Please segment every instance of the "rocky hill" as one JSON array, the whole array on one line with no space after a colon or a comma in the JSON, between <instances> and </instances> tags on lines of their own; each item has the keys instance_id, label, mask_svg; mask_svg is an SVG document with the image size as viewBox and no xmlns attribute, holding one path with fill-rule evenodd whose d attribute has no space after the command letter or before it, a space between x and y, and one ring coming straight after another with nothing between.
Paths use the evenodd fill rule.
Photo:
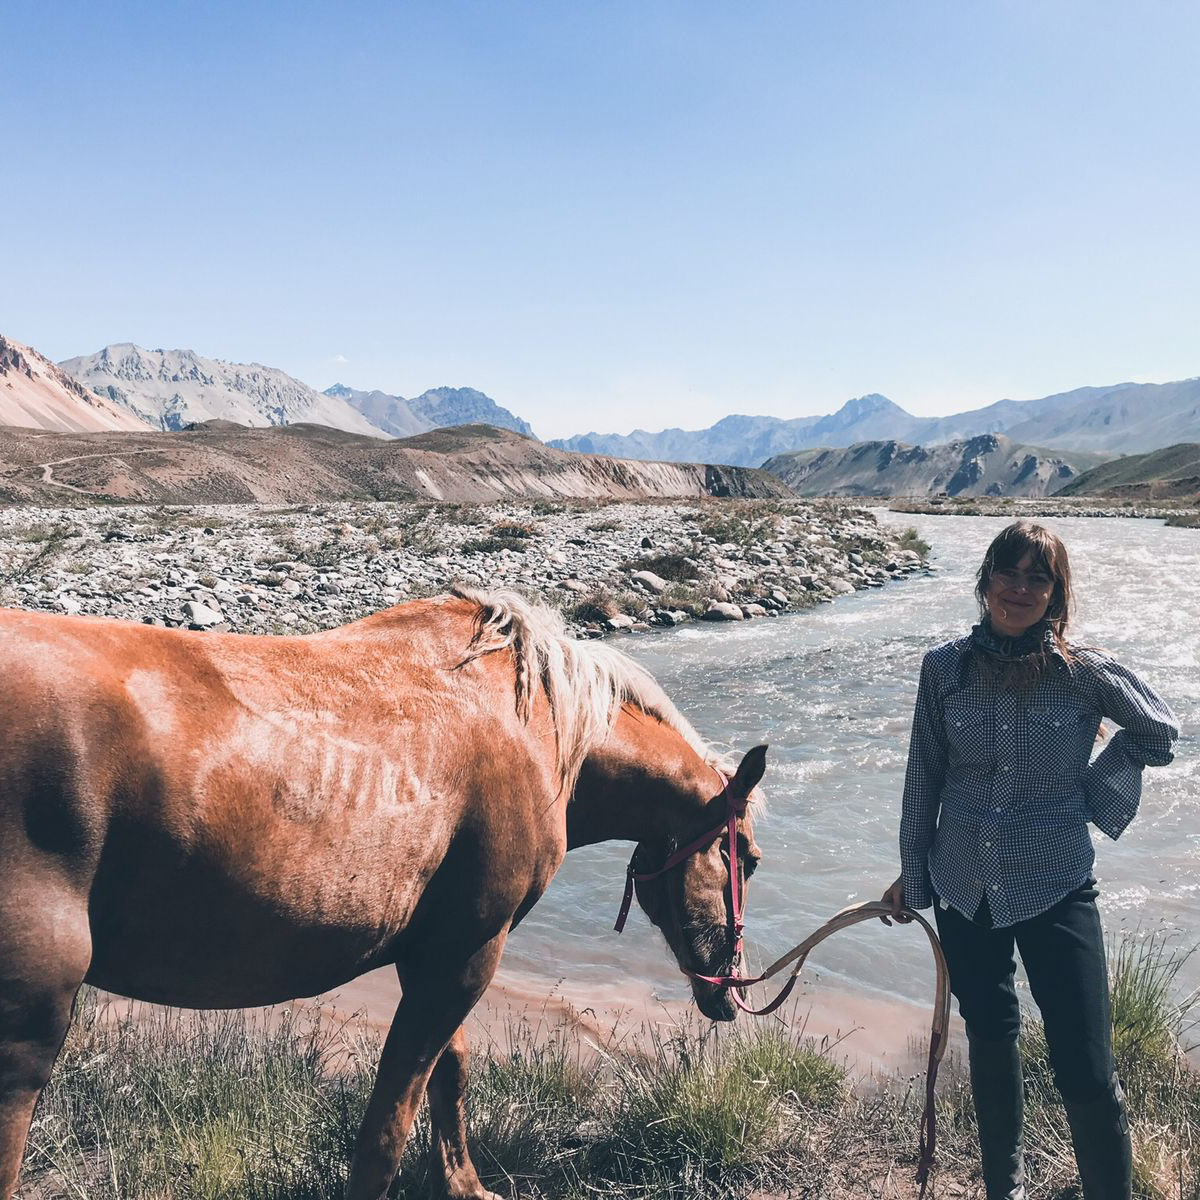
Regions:
<instances>
[{"instance_id":1,"label":"rocky hill","mask_svg":"<svg viewBox=\"0 0 1200 1200\"><path fill-rule=\"evenodd\" d=\"M484 393L472 388L436 387L410 399L376 390L362 391L336 384L323 393L328 396L341 398L354 407L376 426L395 437L408 437L434 428L470 424L486 424L531 436L533 431L529 424L498 404Z\"/></svg>"},{"instance_id":2,"label":"rocky hill","mask_svg":"<svg viewBox=\"0 0 1200 1200\"><path fill-rule=\"evenodd\" d=\"M861 496L912 496L944 493L953 496L1045 496L1055 492L1106 457L1095 454L1053 451L1019 444L1002 435L987 434L938 446L907 445L896 440L863 442L844 449L832 448L799 451L770 458L763 467L788 483L798 495Z\"/></svg>"},{"instance_id":3,"label":"rocky hill","mask_svg":"<svg viewBox=\"0 0 1200 1200\"><path fill-rule=\"evenodd\" d=\"M375 437L386 435L343 399L323 394L278 369L255 364L239 364L206 358L190 350L146 350L129 343L109 345L95 354L66 360L58 365L87 390L136 414L143 422L163 430L177 431L192 423L218 418L251 427L264 427L309 422Z\"/></svg>"},{"instance_id":4,"label":"rocky hill","mask_svg":"<svg viewBox=\"0 0 1200 1200\"><path fill-rule=\"evenodd\" d=\"M98 396L89 391L34 349L0 335L0 424L65 432L144 429L147 425L133 413L107 398Z\"/></svg>"},{"instance_id":5,"label":"rocky hill","mask_svg":"<svg viewBox=\"0 0 1200 1200\"><path fill-rule=\"evenodd\" d=\"M850 400L833 414L795 418L734 415L702 430L669 429L654 433L639 429L628 435L590 433L548 443L559 448L637 458L717 461L754 466L773 456L794 450L846 446L868 441L893 441L927 446L968 439L984 433L1003 433L1015 442L1042 447L1110 453L1145 451L1186 439L1200 439L1200 377L1167 384L1124 383L1107 387L1085 387L1028 401L1002 400L988 406L942 417L916 417L877 393Z\"/></svg>"},{"instance_id":6,"label":"rocky hill","mask_svg":"<svg viewBox=\"0 0 1200 1200\"><path fill-rule=\"evenodd\" d=\"M1181 498L1200 500L1200 443L1182 443L1145 454L1123 456L1096 467L1068 483L1059 494L1066 496L1083 496L1094 495L1149 500Z\"/></svg>"},{"instance_id":7,"label":"rocky hill","mask_svg":"<svg viewBox=\"0 0 1200 1200\"><path fill-rule=\"evenodd\" d=\"M462 426L437 430L404 440L382 440L309 424L252 429L219 420L178 432L52 435L0 428L0 502L54 504L118 500L160 503L306 503L358 499L437 500L480 503L509 497L599 499L680 498L707 496L764 497L792 495L786 484L766 472L733 467L630 461L560 452L522 435L486 426Z\"/></svg>"}]
</instances>

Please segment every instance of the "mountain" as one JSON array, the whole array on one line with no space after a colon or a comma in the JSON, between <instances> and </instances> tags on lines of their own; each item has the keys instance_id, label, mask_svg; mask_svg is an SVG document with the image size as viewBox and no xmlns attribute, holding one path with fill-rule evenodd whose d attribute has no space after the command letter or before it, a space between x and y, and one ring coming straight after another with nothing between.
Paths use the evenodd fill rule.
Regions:
<instances>
[{"instance_id":1,"label":"mountain","mask_svg":"<svg viewBox=\"0 0 1200 1200\"><path fill-rule=\"evenodd\" d=\"M833 414L790 419L739 415L726 417L707 429L690 431L674 428L653 433L638 428L628 435L590 433L547 443L558 448L638 458L718 461L750 466L791 450L848 446L867 441L894 441L927 446L948 443L990 433L1003 433L1015 442L1035 446L1102 452L1145 451L1185 439L1200 439L1200 377L1161 385L1125 383L1103 387L1085 387L1028 401L1001 400L985 407L942 417L915 417L883 396L874 394L850 400Z\"/></svg>"},{"instance_id":2,"label":"mountain","mask_svg":"<svg viewBox=\"0 0 1200 1200\"><path fill-rule=\"evenodd\" d=\"M804 450L770 458L763 468L781 478L800 495L839 495L870 496L948 494L954 496L1044 496L1054 493L1107 456L1092 453L1053 451L1016 443L1003 435L987 434L938 446L907 445L894 440L864 442L845 448Z\"/></svg>"},{"instance_id":3,"label":"mountain","mask_svg":"<svg viewBox=\"0 0 1200 1200\"><path fill-rule=\"evenodd\" d=\"M701 460L753 466L770 457L797 448L835 444L846 444L872 436L906 437L918 421L884 396L872 394L849 401L836 413L823 417L784 418L738 415L727 416L708 429L691 431L675 428L653 433L639 429L628 435L590 433L546 443L554 448L635 458L680 461Z\"/></svg>"},{"instance_id":4,"label":"mountain","mask_svg":"<svg viewBox=\"0 0 1200 1200\"><path fill-rule=\"evenodd\" d=\"M34 349L0 335L0 424L64 432L144 429L145 422L123 407L90 392Z\"/></svg>"},{"instance_id":5,"label":"mountain","mask_svg":"<svg viewBox=\"0 0 1200 1200\"><path fill-rule=\"evenodd\" d=\"M255 364L238 364L206 358L188 350L146 350L129 343L111 345L94 354L66 360L58 365L88 390L126 408L156 428L176 431L191 423L220 418L253 428L309 422L375 437L386 435L342 398L326 396L277 369Z\"/></svg>"},{"instance_id":6,"label":"mountain","mask_svg":"<svg viewBox=\"0 0 1200 1200\"><path fill-rule=\"evenodd\" d=\"M1124 456L1110 461L1079 476L1062 489L1063 495L1100 495L1138 499L1184 498L1200 501L1200 443L1181 443L1145 454Z\"/></svg>"},{"instance_id":7,"label":"mountain","mask_svg":"<svg viewBox=\"0 0 1200 1200\"><path fill-rule=\"evenodd\" d=\"M412 399L377 391L361 391L349 388L339 383L326 390L324 394L344 399L381 429L398 437L406 437L435 428L468 424L487 424L533 437L533 431L529 424L498 404L485 394L475 389L442 387L429 390Z\"/></svg>"},{"instance_id":8,"label":"mountain","mask_svg":"<svg viewBox=\"0 0 1200 1200\"><path fill-rule=\"evenodd\" d=\"M394 437L403 438L424 432L433 427L428 420L414 412L404 397L390 395L379 390L363 391L349 388L339 383L325 390L324 395L341 399L354 408L375 426Z\"/></svg>"},{"instance_id":9,"label":"mountain","mask_svg":"<svg viewBox=\"0 0 1200 1200\"><path fill-rule=\"evenodd\" d=\"M705 496L780 497L792 495L787 485L764 471L732 467L616 460L554 450L522 434L481 425L437 429L407 440L380 439L307 423L251 429L217 419L180 432L57 434L0 428L0 502L54 505L120 500L156 503L258 503L295 504L357 499L424 500L482 503L513 497L557 499L682 499Z\"/></svg>"},{"instance_id":10,"label":"mountain","mask_svg":"<svg viewBox=\"0 0 1200 1200\"><path fill-rule=\"evenodd\" d=\"M1200 377L1163 384L1124 383L1107 388L1082 389L1047 399L1039 411L1011 425L1007 431L1014 439L1034 441L1042 445L1063 445L1115 453L1140 453L1187 441L1200 441Z\"/></svg>"}]
</instances>

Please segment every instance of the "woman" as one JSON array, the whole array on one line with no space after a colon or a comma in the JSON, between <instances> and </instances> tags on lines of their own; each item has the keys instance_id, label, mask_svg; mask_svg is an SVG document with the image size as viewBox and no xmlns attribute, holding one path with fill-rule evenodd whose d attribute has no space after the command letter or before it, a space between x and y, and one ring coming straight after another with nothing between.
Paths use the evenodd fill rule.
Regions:
<instances>
[{"instance_id":1,"label":"woman","mask_svg":"<svg viewBox=\"0 0 1200 1200\"><path fill-rule=\"evenodd\" d=\"M1020 1014L1014 983L1014 946L1019 951L1043 1020L1055 1082L1063 1096L1086 1200L1127 1200L1131 1193L1131 1152L1122 1092L1114 1069L1110 1006L1103 936L1097 908L1089 821L1115 840L1137 812L1143 767L1170 763L1178 726L1170 709L1143 681L1100 651L1067 643L1066 633L1072 598L1068 553L1059 538L1040 525L1024 521L1006 527L989 546L976 580L982 621L968 635L928 652L921 669L904 790L900 835L902 874L882 897L899 920L901 904L918 910L932 904L953 987L966 1028L987 1200L1022 1200L1025 1194L1021 1139L1023 1085L1017 1042ZM1089 765L1102 717L1122 727Z\"/></svg>"}]
</instances>

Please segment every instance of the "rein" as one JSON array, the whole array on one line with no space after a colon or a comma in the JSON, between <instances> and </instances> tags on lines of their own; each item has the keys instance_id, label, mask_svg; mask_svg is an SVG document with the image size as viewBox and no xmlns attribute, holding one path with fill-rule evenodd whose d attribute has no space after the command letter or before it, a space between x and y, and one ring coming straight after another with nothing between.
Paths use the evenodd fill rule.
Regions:
<instances>
[{"instance_id":1,"label":"rein","mask_svg":"<svg viewBox=\"0 0 1200 1200\"><path fill-rule=\"evenodd\" d=\"M780 1007L790 995L813 948L835 932L865 920L892 914L892 908L881 901L864 902L842 909L806 939L792 948L758 975L749 977L736 974L744 945L743 894L737 851L737 820L745 815L748 798L737 801L730 792L728 778L718 770L727 804L727 814L721 823L671 854L657 871L639 872L635 870L636 847L627 869L625 887L615 929L619 934L625 926L637 883L656 879L695 854L705 851L728 829L732 928L735 945L730 975L708 976L683 968L684 974L697 981L728 990L736 1007L751 1015L768 1015ZM937 1072L946 1048L950 997L948 969L937 934L927 920L912 909L902 908L901 913L920 924L928 937L935 961L937 979L926 1074L925 1097L918 1142L919 1155L916 1179L923 1199L935 1159L936 1129L934 1094ZM741 991L775 976L791 965L793 970L776 996L762 1008L753 1008L740 996Z\"/></svg>"}]
</instances>

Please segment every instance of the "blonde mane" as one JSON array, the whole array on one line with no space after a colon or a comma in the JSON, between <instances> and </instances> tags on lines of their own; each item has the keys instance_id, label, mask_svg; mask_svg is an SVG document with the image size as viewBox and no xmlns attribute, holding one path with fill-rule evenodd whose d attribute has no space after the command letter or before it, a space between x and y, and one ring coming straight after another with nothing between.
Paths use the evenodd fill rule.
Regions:
<instances>
[{"instance_id":1,"label":"blonde mane","mask_svg":"<svg viewBox=\"0 0 1200 1200\"><path fill-rule=\"evenodd\" d=\"M676 730L704 761L728 774L737 767L705 742L648 671L608 643L579 641L568 634L560 613L511 591L481 592L455 587L454 594L480 607L466 661L510 647L515 665L516 707L521 718L528 721L539 682L544 687L553 716L557 747L557 770L565 786L572 787L587 753L608 736L622 704L631 703Z\"/></svg>"}]
</instances>

